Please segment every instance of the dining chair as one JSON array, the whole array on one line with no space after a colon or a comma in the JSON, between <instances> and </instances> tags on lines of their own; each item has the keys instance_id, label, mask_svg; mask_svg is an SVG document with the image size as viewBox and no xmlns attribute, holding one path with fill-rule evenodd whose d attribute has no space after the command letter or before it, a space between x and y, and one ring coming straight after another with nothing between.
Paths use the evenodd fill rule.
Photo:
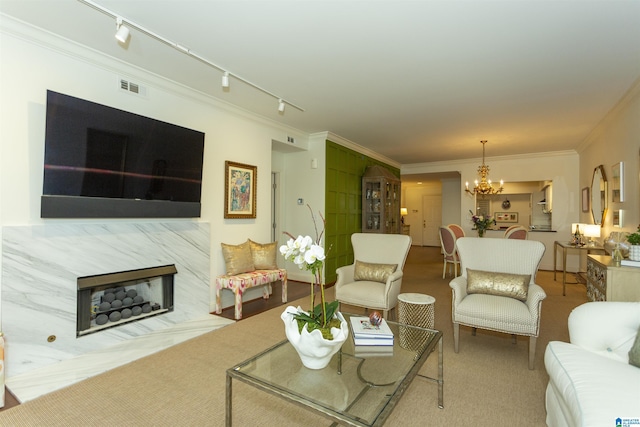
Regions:
<instances>
[{"instance_id":1,"label":"dining chair","mask_svg":"<svg viewBox=\"0 0 640 427\"><path fill-rule=\"evenodd\" d=\"M465 233L463 228L460 226L456 224L448 224L447 227L449 227L454 233L457 239L461 237L465 237Z\"/></svg>"},{"instance_id":2,"label":"dining chair","mask_svg":"<svg viewBox=\"0 0 640 427\"><path fill-rule=\"evenodd\" d=\"M515 225L517 226L512 226L510 227L505 231L504 238L511 239L516 239L527 240L528 238L528 229L521 225Z\"/></svg>"},{"instance_id":3,"label":"dining chair","mask_svg":"<svg viewBox=\"0 0 640 427\"><path fill-rule=\"evenodd\" d=\"M456 247L456 236L453 230L447 226L441 226L439 229L439 233L444 262L443 269L443 280L446 275L447 264L453 264L454 277L458 277L458 266L460 262Z\"/></svg>"}]
</instances>

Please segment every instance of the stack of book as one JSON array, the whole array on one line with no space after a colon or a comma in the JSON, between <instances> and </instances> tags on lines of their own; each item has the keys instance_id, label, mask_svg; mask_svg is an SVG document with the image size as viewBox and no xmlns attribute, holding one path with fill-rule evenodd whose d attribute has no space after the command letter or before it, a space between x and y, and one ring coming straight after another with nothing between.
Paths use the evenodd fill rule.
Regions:
<instances>
[{"instance_id":1,"label":"stack of book","mask_svg":"<svg viewBox=\"0 0 640 427\"><path fill-rule=\"evenodd\" d=\"M384 318L379 325L374 325L370 322L369 317L363 317L351 316L351 327L353 335L354 343L357 346L393 346L394 340L394 336Z\"/></svg>"},{"instance_id":2,"label":"stack of book","mask_svg":"<svg viewBox=\"0 0 640 427\"><path fill-rule=\"evenodd\" d=\"M636 267L640 267L640 261L636 261L627 259L623 259L621 262L621 265L626 266Z\"/></svg>"}]
</instances>

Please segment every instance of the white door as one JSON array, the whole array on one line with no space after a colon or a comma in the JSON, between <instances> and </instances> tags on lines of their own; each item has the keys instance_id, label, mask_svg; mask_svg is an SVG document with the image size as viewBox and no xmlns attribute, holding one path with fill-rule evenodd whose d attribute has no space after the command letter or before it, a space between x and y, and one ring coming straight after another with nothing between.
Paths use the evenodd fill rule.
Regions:
<instances>
[{"instance_id":1,"label":"white door","mask_svg":"<svg viewBox=\"0 0 640 427\"><path fill-rule=\"evenodd\" d=\"M422 225L422 246L440 246L439 234L439 227L441 226L442 218L442 199L441 195L424 195L422 199L423 224Z\"/></svg>"}]
</instances>

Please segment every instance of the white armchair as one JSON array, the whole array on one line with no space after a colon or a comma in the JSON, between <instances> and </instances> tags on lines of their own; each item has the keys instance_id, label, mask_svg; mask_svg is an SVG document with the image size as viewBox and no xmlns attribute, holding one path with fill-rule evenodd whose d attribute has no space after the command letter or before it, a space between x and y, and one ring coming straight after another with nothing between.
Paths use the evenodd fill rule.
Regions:
<instances>
[{"instance_id":1,"label":"white armchair","mask_svg":"<svg viewBox=\"0 0 640 427\"><path fill-rule=\"evenodd\" d=\"M404 265L411 245L411 238L406 235L392 234L354 233L351 237L354 253L354 264L341 267L337 269L337 280L335 286L335 296L339 303L383 311L383 317L388 318L389 312L395 308L397 304L402 282ZM397 264L395 271L387 276L384 283L373 280L355 280L355 266L358 261L362 263L377 264Z\"/></svg>"},{"instance_id":2,"label":"white armchair","mask_svg":"<svg viewBox=\"0 0 640 427\"><path fill-rule=\"evenodd\" d=\"M529 336L529 369L533 369L536 343L539 332L541 305L546 293L535 281L537 269L545 249L544 245L539 241L490 238L476 238L464 237L457 240L456 243L461 262L461 276L455 278L449 283L452 290L452 317L454 333L454 351L458 354L459 346L460 325L472 326L474 336L476 328L491 330L516 335ZM467 269L521 275L531 275L525 301L514 298L482 293L467 293Z\"/></svg>"}]
</instances>

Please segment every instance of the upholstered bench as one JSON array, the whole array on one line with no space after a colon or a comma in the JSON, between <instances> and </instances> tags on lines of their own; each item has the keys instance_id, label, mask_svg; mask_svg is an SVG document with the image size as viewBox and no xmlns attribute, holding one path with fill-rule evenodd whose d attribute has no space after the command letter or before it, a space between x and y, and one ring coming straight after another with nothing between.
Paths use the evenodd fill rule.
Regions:
<instances>
[{"instance_id":1,"label":"upholstered bench","mask_svg":"<svg viewBox=\"0 0 640 427\"><path fill-rule=\"evenodd\" d=\"M263 298L268 300L270 293L270 284L278 281L282 281L282 302L287 303L287 270L278 268L276 258L277 252L276 243L261 244L249 240L239 245L221 244L226 267L226 274L217 276L215 281L216 293L216 314L220 314L222 310L221 301L221 289L230 289L235 295L235 311L234 316L236 320L242 319L242 297L246 289L259 286L263 286Z\"/></svg>"},{"instance_id":2,"label":"upholstered bench","mask_svg":"<svg viewBox=\"0 0 640 427\"><path fill-rule=\"evenodd\" d=\"M282 280L282 302L287 303L287 271L284 269L276 269L274 270L259 270L233 275L221 275L216 278L216 314L222 313L221 300L221 289L230 289L235 294L235 308L234 317L237 321L242 318L242 295L246 289L258 286L263 286L263 299L269 299L269 284Z\"/></svg>"}]
</instances>

